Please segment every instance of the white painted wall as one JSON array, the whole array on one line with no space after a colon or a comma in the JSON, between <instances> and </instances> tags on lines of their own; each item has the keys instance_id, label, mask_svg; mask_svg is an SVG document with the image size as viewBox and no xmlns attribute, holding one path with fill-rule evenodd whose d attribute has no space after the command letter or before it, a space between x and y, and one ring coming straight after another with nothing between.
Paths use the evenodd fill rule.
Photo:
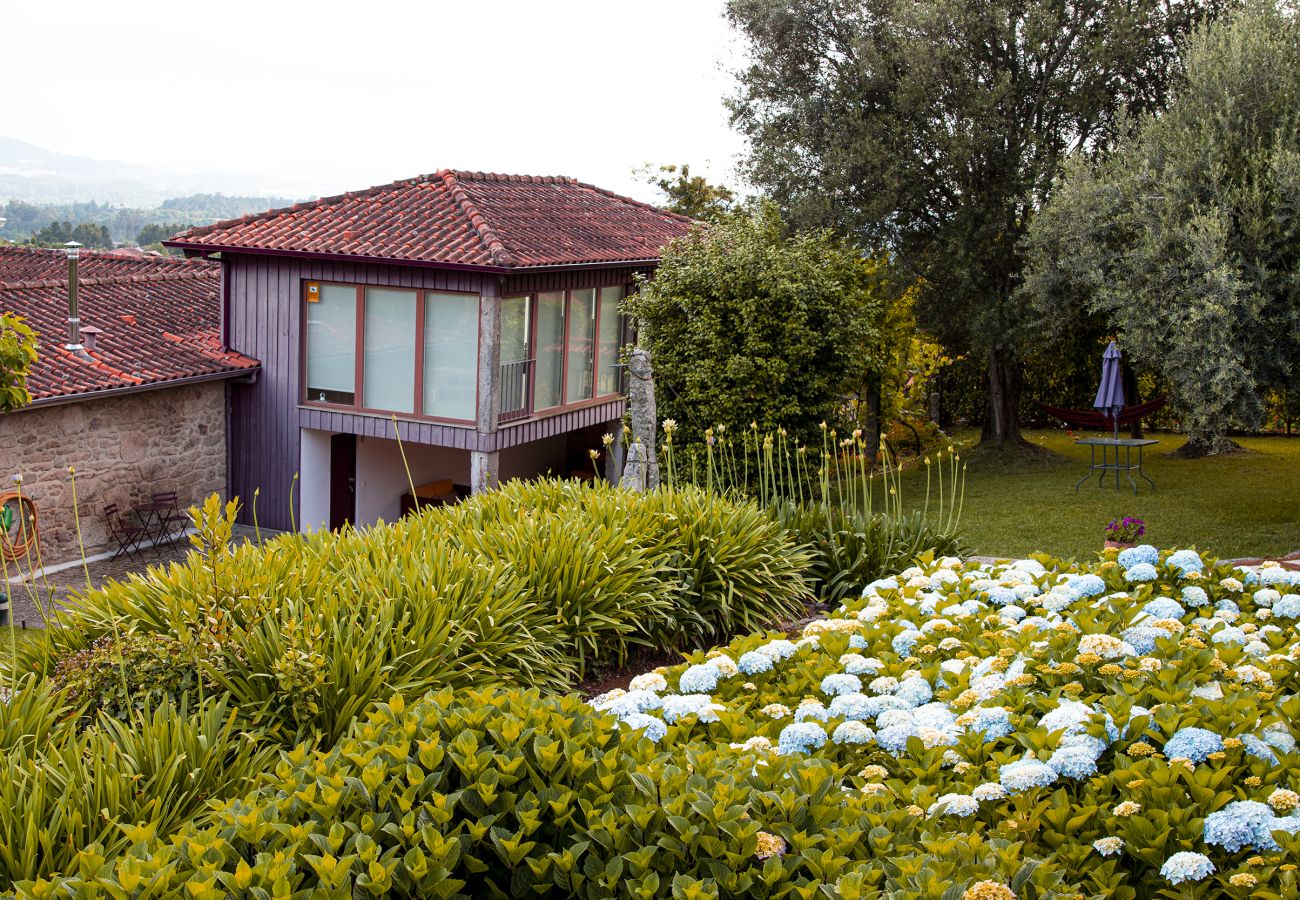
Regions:
<instances>
[{"instance_id":1,"label":"white painted wall","mask_svg":"<svg viewBox=\"0 0 1300 900\"><path fill-rule=\"evenodd\" d=\"M331 433L319 430L303 428L301 432L298 492L300 497L299 528L304 531L328 529L330 503L330 451Z\"/></svg>"},{"instance_id":2,"label":"white painted wall","mask_svg":"<svg viewBox=\"0 0 1300 900\"><path fill-rule=\"evenodd\" d=\"M468 485L470 480L469 451L403 442L400 449L397 441L380 438L359 436L357 440L357 526L372 525L381 518L387 522L395 521L399 516L401 495L410 491L410 484L420 485L434 480L451 479L455 484ZM410 468L410 479L402 460L401 449L405 450L407 464Z\"/></svg>"}]
</instances>

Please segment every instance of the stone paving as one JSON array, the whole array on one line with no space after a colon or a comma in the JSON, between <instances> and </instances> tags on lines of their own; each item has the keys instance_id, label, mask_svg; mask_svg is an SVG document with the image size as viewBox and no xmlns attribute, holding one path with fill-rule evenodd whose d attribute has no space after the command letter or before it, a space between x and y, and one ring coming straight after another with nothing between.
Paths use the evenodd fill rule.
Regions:
<instances>
[{"instance_id":1,"label":"stone paving","mask_svg":"<svg viewBox=\"0 0 1300 900\"><path fill-rule=\"evenodd\" d=\"M143 573L153 566L166 566L183 560L192 548L187 537L157 549L147 548L133 554L120 556L115 560L100 560L84 566L77 565L44 576L34 582L0 585L0 590L10 595L10 622L17 627L43 628L46 617L43 611L60 606L71 593L86 590L88 573L92 587L98 587L110 580L123 580L132 573ZM236 524L233 534L236 539L255 540L253 528ZM271 536L263 528L263 538Z\"/></svg>"}]
</instances>

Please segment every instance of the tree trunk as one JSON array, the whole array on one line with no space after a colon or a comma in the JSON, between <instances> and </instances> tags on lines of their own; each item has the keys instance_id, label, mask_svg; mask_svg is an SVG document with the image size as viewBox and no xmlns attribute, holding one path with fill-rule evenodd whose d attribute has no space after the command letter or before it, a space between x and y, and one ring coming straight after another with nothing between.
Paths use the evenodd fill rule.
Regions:
<instances>
[{"instance_id":1,"label":"tree trunk","mask_svg":"<svg viewBox=\"0 0 1300 900\"><path fill-rule=\"evenodd\" d=\"M1121 358L1121 376L1126 402L1130 405L1137 405L1139 401L1137 379L1136 374L1125 358ZM1140 419L1135 419L1130 426L1130 438L1139 439L1143 438L1143 427Z\"/></svg>"},{"instance_id":2,"label":"tree trunk","mask_svg":"<svg viewBox=\"0 0 1300 900\"><path fill-rule=\"evenodd\" d=\"M866 385L866 414L865 419L862 423L868 459L874 464L880 449L880 439L882 428L881 414L882 402L882 390L880 378L872 378Z\"/></svg>"},{"instance_id":3,"label":"tree trunk","mask_svg":"<svg viewBox=\"0 0 1300 900\"><path fill-rule=\"evenodd\" d=\"M989 351L988 382L989 394L985 420L980 444L1015 445L1022 442L1018 416L1022 384L1022 369L1020 363L1009 350L998 348Z\"/></svg>"}]
</instances>

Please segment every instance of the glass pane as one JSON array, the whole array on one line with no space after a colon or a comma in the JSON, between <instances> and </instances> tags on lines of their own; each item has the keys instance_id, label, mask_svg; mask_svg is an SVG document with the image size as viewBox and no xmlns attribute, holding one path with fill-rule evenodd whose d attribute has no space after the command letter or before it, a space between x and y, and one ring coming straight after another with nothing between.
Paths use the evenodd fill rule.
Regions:
<instances>
[{"instance_id":1,"label":"glass pane","mask_svg":"<svg viewBox=\"0 0 1300 900\"><path fill-rule=\"evenodd\" d=\"M306 400L352 405L355 401L356 288L334 285L320 285L319 301L306 304L307 331Z\"/></svg>"},{"instance_id":2,"label":"glass pane","mask_svg":"<svg viewBox=\"0 0 1300 900\"><path fill-rule=\"evenodd\" d=\"M597 369L598 375L597 396L605 396L619 392L621 388L620 370L615 367L619 360L622 337L622 321L620 305L624 295L624 287L618 286L602 288L600 292L600 302Z\"/></svg>"},{"instance_id":3,"label":"glass pane","mask_svg":"<svg viewBox=\"0 0 1300 900\"><path fill-rule=\"evenodd\" d=\"M526 409L529 387L529 368L528 347L531 328L531 297L504 297L501 302L501 384L500 411L502 415L521 412Z\"/></svg>"},{"instance_id":4,"label":"glass pane","mask_svg":"<svg viewBox=\"0 0 1300 900\"><path fill-rule=\"evenodd\" d=\"M565 296L564 292L549 292L538 295L536 334L536 372L535 409L543 409L560 405L563 370L564 319Z\"/></svg>"},{"instance_id":5,"label":"glass pane","mask_svg":"<svg viewBox=\"0 0 1300 900\"><path fill-rule=\"evenodd\" d=\"M568 328L568 337L565 402L574 402L589 399L593 396L593 362L596 302L595 288L571 291Z\"/></svg>"},{"instance_id":6,"label":"glass pane","mask_svg":"<svg viewBox=\"0 0 1300 900\"><path fill-rule=\"evenodd\" d=\"M472 420L476 414L479 299L477 295L425 293L423 415Z\"/></svg>"},{"instance_id":7,"label":"glass pane","mask_svg":"<svg viewBox=\"0 0 1300 900\"><path fill-rule=\"evenodd\" d=\"M416 338L416 292L371 287L365 291L363 406L372 409L410 413L414 411Z\"/></svg>"}]
</instances>

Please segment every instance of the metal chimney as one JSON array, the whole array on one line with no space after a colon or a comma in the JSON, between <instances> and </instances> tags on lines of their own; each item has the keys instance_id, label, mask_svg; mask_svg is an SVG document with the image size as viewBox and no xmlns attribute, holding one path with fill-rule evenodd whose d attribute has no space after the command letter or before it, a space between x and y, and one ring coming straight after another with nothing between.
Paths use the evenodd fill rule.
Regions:
<instances>
[{"instance_id":1,"label":"metal chimney","mask_svg":"<svg viewBox=\"0 0 1300 900\"><path fill-rule=\"evenodd\" d=\"M65 245L68 262L68 284L69 316L68 320L69 332L69 342L65 345L65 349L72 352L79 352L84 350L81 340L79 312L79 294L78 271L79 250L82 245L74 241L69 241Z\"/></svg>"}]
</instances>

